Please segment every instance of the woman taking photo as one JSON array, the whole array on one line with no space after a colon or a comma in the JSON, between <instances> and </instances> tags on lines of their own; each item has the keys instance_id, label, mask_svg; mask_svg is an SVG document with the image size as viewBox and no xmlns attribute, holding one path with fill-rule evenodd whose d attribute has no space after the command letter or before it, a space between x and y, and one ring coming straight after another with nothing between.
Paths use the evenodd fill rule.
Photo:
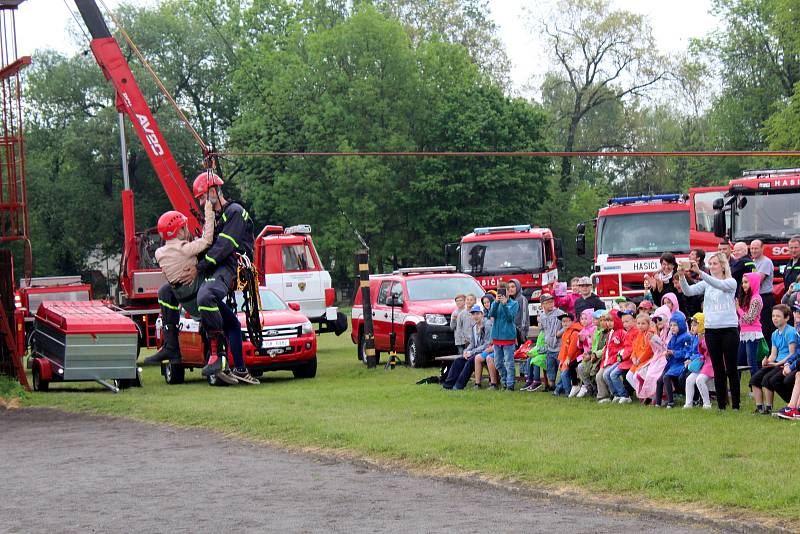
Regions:
<instances>
[{"instance_id":1,"label":"woman taking photo","mask_svg":"<svg viewBox=\"0 0 800 534\"><path fill-rule=\"evenodd\" d=\"M708 265L710 274L702 272L697 262L691 262L691 270L701 281L691 286L686 282L686 272L682 265L678 270L682 292L687 296L704 295L704 311L706 334L706 342L713 366L717 402L720 410L724 410L727 405L728 382L730 387L732 408L738 411L740 400L740 388L737 361L739 343L738 320L735 301L737 283L731 276L729 262L723 253L715 253L709 258Z\"/></svg>"}]
</instances>

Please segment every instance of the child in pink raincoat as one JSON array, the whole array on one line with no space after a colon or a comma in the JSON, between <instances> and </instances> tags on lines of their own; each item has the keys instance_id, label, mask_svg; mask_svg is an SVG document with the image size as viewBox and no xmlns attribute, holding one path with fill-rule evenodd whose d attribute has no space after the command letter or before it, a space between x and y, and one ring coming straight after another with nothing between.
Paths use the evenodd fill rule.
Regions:
<instances>
[{"instance_id":1,"label":"child in pink raincoat","mask_svg":"<svg viewBox=\"0 0 800 534\"><path fill-rule=\"evenodd\" d=\"M648 399L656 394L657 382L665 370L667 363L667 357L666 355L667 345L671 337L670 327L669 323L671 314L667 306L660 306L653 314L652 319L655 325L659 340L653 343L654 354L646 370L646 374L640 388L638 388L637 395L640 399Z\"/></svg>"}]
</instances>

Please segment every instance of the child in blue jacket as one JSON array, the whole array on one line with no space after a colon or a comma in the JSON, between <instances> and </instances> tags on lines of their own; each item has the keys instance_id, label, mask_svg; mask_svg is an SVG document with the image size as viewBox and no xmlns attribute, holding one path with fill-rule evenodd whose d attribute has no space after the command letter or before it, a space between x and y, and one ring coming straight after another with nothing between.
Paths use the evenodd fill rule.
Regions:
<instances>
[{"instance_id":1,"label":"child in blue jacket","mask_svg":"<svg viewBox=\"0 0 800 534\"><path fill-rule=\"evenodd\" d=\"M517 333L515 318L520 305L517 301L508 297L506 284L502 281L498 286L498 294L489 311L489 316L493 321L491 333L494 347L495 363L503 382L503 390L513 390L515 381L515 370L514 353L516 349Z\"/></svg>"},{"instance_id":2,"label":"child in blue jacket","mask_svg":"<svg viewBox=\"0 0 800 534\"><path fill-rule=\"evenodd\" d=\"M686 367L685 363L691 355L693 342L692 336L688 332L687 324L685 316L682 312L676 311L671 315L670 324L672 336L667 346L667 364L661 377L657 382L656 394L653 400L656 407L660 406L664 389L666 389L667 399L666 408L674 408L674 390L678 383L678 379L684 371Z\"/></svg>"}]
</instances>

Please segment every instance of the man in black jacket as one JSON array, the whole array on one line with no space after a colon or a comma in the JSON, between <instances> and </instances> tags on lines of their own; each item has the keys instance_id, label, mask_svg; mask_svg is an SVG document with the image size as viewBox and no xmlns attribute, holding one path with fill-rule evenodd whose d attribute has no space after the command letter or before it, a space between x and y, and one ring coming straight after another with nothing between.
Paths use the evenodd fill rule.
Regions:
<instances>
[{"instance_id":1,"label":"man in black jacket","mask_svg":"<svg viewBox=\"0 0 800 534\"><path fill-rule=\"evenodd\" d=\"M213 243L197 265L198 275L205 277L197 295L198 308L203 326L209 339L210 355L207 365L201 370L204 376L217 375L222 369L227 352L223 318L220 311L220 305L233 287L236 278L239 255L246 255L252 259L254 246L253 223L247 211L238 202L225 200L220 187L224 182L214 173L203 173L197 177L193 185L193 193L202 206L207 202L211 202L216 213ZM246 368L232 370L237 380L254 383Z\"/></svg>"},{"instance_id":2,"label":"man in black jacket","mask_svg":"<svg viewBox=\"0 0 800 534\"><path fill-rule=\"evenodd\" d=\"M737 288L741 286L743 275L748 272L755 272L756 270L755 264L749 254L748 245L744 242L736 242L733 247L733 253L730 260L731 276L737 281Z\"/></svg>"},{"instance_id":3,"label":"man in black jacket","mask_svg":"<svg viewBox=\"0 0 800 534\"><path fill-rule=\"evenodd\" d=\"M574 310L575 308L575 317L580 317L583 311L587 309L599 310L600 309L606 309L605 303L595 294L593 292L593 287L589 277L580 277L577 282L578 289L581 296L575 301Z\"/></svg>"}]
</instances>

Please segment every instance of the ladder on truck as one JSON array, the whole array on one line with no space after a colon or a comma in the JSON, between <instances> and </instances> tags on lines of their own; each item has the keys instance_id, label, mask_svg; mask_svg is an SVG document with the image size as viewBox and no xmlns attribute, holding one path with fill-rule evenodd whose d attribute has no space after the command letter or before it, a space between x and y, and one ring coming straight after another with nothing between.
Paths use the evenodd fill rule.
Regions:
<instances>
[{"instance_id":1,"label":"ladder on truck","mask_svg":"<svg viewBox=\"0 0 800 534\"><path fill-rule=\"evenodd\" d=\"M22 115L20 78L19 71L32 62L29 56L17 57L17 50L15 15L17 7L25 0L0 0L0 243L19 242L24 243L25 263L25 275L30 276L30 249ZM0 249L0 331L0 373L16 377L22 385L29 389L17 340L18 326L15 316L13 261L11 251L7 249Z\"/></svg>"}]
</instances>

